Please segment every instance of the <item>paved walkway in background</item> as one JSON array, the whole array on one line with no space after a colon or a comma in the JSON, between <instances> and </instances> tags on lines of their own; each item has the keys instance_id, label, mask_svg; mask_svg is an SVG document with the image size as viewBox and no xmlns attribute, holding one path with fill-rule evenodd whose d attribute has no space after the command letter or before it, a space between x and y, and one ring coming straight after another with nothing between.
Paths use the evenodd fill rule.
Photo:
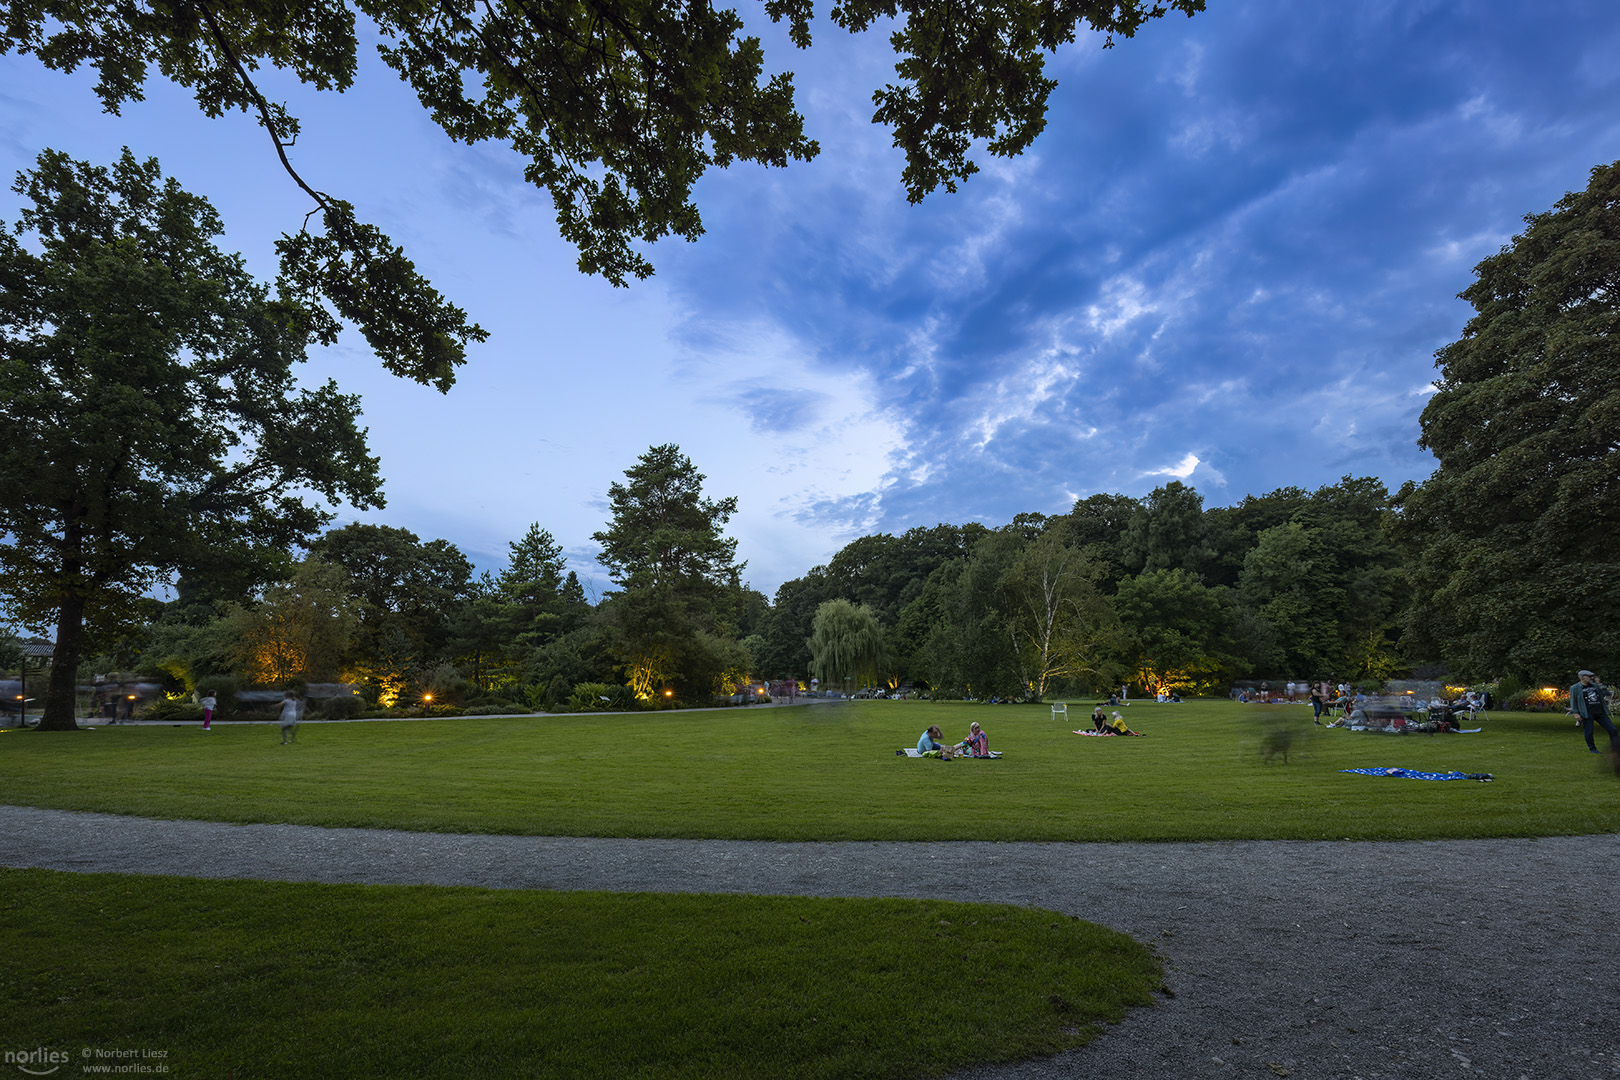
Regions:
<instances>
[{"instance_id":1,"label":"paved walkway in background","mask_svg":"<svg viewBox=\"0 0 1620 1080\"><path fill-rule=\"evenodd\" d=\"M300 724L365 723L432 720L542 719L550 717L577 717L587 715L595 717L648 715L645 710L630 711L605 711L586 714L534 712L480 715L377 717L362 717L335 719L322 716L308 716ZM765 709L837 704L845 699L803 698L794 699L774 699L749 703L745 706L722 706L678 709L669 712L689 713L723 711L742 708L752 711ZM124 719L114 720L103 717L77 717L76 722L82 728L116 726L160 726L201 728L201 720L178 721L168 720ZM233 718L229 720L214 720L215 725L224 728L233 726L274 725L280 723L275 713L262 713L251 719Z\"/></svg>"},{"instance_id":2,"label":"paved walkway in background","mask_svg":"<svg viewBox=\"0 0 1620 1080\"><path fill-rule=\"evenodd\" d=\"M161 821L0 806L0 863L6 866L319 882L401 883L519 888L919 897L1028 904L1078 915L1122 930L1158 948L1173 997L1134 1012L1087 1048L1051 1058L960 1074L958 1080L1108 1080L1293 1076L1301 1080L1458 1077L1552 1080L1620 1079L1620 926L1620 836L1404 843L1250 842L1188 844L788 843L512 837Z\"/></svg>"}]
</instances>

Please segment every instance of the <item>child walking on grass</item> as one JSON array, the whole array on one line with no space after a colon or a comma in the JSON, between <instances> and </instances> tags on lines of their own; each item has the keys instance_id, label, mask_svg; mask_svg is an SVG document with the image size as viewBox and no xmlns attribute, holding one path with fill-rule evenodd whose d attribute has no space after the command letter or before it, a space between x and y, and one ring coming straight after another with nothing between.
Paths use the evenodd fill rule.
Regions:
<instances>
[{"instance_id":1,"label":"child walking on grass","mask_svg":"<svg viewBox=\"0 0 1620 1080\"><path fill-rule=\"evenodd\" d=\"M282 737L282 745L286 745L289 741L296 742L296 732L303 710L303 703L291 689L285 693L279 716L279 721Z\"/></svg>"}]
</instances>

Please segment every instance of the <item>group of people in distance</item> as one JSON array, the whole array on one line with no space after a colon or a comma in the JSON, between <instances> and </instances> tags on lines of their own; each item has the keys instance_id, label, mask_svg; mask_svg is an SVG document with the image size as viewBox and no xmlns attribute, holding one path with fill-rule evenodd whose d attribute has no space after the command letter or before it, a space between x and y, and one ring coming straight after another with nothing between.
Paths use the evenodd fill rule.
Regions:
<instances>
[{"instance_id":1,"label":"group of people in distance","mask_svg":"<svg viewBox=\"0 0 1620 1080\"><path fill-rule=\"evenodd\" d=\"M919 738L917 750L925 756L934 757L946 760L959 756L979 758L988 758L992 756L989 749L987 736L978 721L970 723L970 730L966 739L956 744L943 744L941 729L936 725L930 726Z\"/></svg>"}]
</instances>

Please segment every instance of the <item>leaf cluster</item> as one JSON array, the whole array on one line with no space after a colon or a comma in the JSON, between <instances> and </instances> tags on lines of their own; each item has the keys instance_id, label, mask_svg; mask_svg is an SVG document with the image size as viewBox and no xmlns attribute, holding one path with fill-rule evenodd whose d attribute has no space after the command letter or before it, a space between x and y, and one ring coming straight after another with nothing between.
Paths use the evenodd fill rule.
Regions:
<instances>
[{"instance_id":1,"label":"leaf cluster","mask_svg":"<svg viewBox=\"0 0 1620 1080\"><path fill-rule=\"evenodd\" d=\"M579 268L621 286L654 270L637 246L675 235L692 241L704 231L692 188L708 168L746 160L777 168L820 152L796 109L792 74L764 75L764 53L735 10L691 0L252 0L17 0L0 12L0 53L33 54L52 70L96 69L96 94L110 113L142 97L151 68L192 92L206 116L238 111L257 116L286 171L314 202L322 230L300 229L278 240L282 291L304 308L315 340L332 342L344 320L357 326L390 371L446 390L469 345L488 334L436 291L387 235L358 219L352 203L328 194L298 173L289 155L301 130L298 118L262 93L254 76L265 67L286 70L317 90L346 91L356 79L360 15L381 38L380 56L414 91L431 118L457 142L503 141L524 159L526 181L550 193L561 235L579 249ZM1042 132L1053 81L1044 75L1045 55L1074 41L1082 27L1106 35L1105 47L1174 9L1191 17L1205 0L839 0L829 11L833 24L854 33L892 22L896 81L874 92L874 122L891 127L907 159L902 179L913 203L943 185L949 192L979 169L967 154L977 140L996 156L1017 156ZM766 0L765 9L801 48L809 46L813 0Z\"/></svg>"},{"instance_id":2,"label":"leaf cluster","mask_svg":"<svg viewBox=\"0 0 1620 1080\"><path fill-rule=\"evenodd\" d=\"M907 156L902 178L911 202L916 203L941 186L950 192L979 169L967 155L975 140L986 140L988 152L1001 158L1020 155L1045 128L1048 98L1057 83L1044 75L1045 55L1074 42L1082 26L1105 36L1105 49L1118 37L1130 38L1148 21L1176 10L1190 16L1205 9L1204 0L1171 0L1167 3L1115 0L837 0L829 10L833 23L851 32L862 32L881 22L895 24L889 40L897 56L896 81L874 92L874 122L894 129L894 145ZM766 9L773 19L789 21L791 37L800 48L809 46L813 0L767 0Z\"/></svg>"}]
</instances>

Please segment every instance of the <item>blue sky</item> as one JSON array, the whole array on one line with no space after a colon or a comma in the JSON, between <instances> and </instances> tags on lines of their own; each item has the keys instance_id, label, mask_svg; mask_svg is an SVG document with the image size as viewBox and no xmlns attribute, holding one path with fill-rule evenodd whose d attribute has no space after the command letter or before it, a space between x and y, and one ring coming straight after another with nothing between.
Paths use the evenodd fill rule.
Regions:
<instances>
[{"instance_id":1,"label":"blue sky","mask_svg":"<svg viewBox=\"0 0 1620 1080\"><path fill-rule=\"evenodd\" d=\"M708 234L650 249L659 274L626 290L580 276L553 225L549 197L523 184L520 162L502 148L451 145L389 71L371 59L348 95L317 95L282 79L271 91L305 121L294 162L314 185L349 200L403 244L434 283L491 331L447 397L385 375L356 336L312 355L309 374L362 394L374 452L382 457L389 507L366 517L454 542L486 569L503 565L505 546L536 520L555 534L586 581L608 587L589 536L606 521L606 489L650 444L677 441L707 476L710 493L740 497L732 528L753 585L769 594L860 534L972 519L995 525L1026 509L1054 513L1099 490L1139 495L1179 477L1217 506L1284 485L1321 486L1349 473L1380 476L1393 488L1433 469L1415 440L1437 349L1460 333L1472 266L1620 149L1620 7L1608 0L1300 4L1276 0L1211 0L1204 15L1167 17L1109 51L1087 37L1049 62L1058 83L1046 132L1017 160L978 158L983 170L958 191L908 205L887 133L869 124L871 91L893 77L886 32L853 37L823 25L813 50L797 53L752 4L742 9L774 70L791 69L819 159L780 171L746 165L707 176L697 191ZM64 77L15 56L0 58L0 168L8 178L47 146L106 163L126 144L216 203L230 229L226 241L268 278L277 234L296 230L307 208L250 118L204 119L186 94L157 82L120 119L100 115L88 72ZM16 195L4 192L0 217L15 220Z\"/></svg>"}]
</instances>

